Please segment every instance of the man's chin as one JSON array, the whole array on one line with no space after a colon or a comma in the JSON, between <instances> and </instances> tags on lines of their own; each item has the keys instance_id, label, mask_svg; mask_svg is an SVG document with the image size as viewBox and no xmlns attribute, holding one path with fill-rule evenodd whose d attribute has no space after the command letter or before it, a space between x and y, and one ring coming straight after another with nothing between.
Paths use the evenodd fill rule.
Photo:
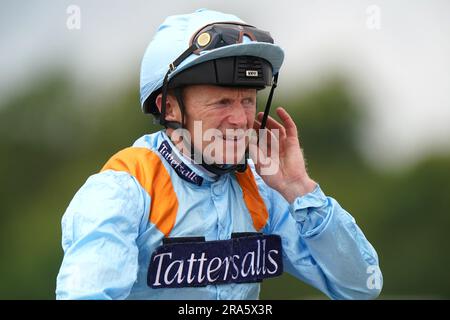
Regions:
<instances>
[{"instance_id":1,"label":"man's chin","mask_svg":"<svg viewBox=\"0 0 450 320\"><path fill-rule=\"evenodd\" d=\"M210 144L203 149L203 159L207 164L228 165L237 165L245 163L246 152L248 143L245 143L248 141L241 140L243 141L234 141L232 142L228 141L224 144L216 143L218 144Z\"/></svg>"},{"instance_id":2,"label":"man's chin","mask_svg":"<svg viewBox=\"0 0 450 320\"><path fill-rule=\"evenodd\" d=\"M245 158L245 152L237 156L230 156L227 158L226 156L220 157L215 157L212 159L209 158L205 159L204 157L204 161L207 161L208 164L225 165L223 166L237 165L244 164L246 159Z\"/></svg>"},{"instance_id":3,"label":"man's chin","mask_svg":"<svg viewBox=\"0 0 450 320\"><path fill-rule=\"evenodd\" d=\"M222 157L224 163L231 164L240 164L244 163L245 159L246 151L246 146L242 144L243 145L235 145L228 147L224 148L224 153Z\"/></svg>"}]
</instances>

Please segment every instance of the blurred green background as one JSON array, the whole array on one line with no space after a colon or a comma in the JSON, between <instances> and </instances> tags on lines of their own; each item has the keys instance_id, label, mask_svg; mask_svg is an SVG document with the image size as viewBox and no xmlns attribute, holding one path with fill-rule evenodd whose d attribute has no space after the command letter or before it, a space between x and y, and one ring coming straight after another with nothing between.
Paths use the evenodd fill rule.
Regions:
<instances>
[{"instance_id":1,"label":"blurred green background","mask_svg":"<svg viewBox=\"0 0 450 320\"><path fill-rule=\"evenodd\" d=\"M0 299L53 299L56 276L62 259L60 219L72 197L88 176L97 172L111 155L130 144L141 135L158 130L151 118L140 113L138 97L138 83L132 83L112 99L105 98L96 102L95 109L89 104L83 105L72 90L73 85L64 72L54 72L41 77L36 83L16 96L0 108L0 149L2 153L0 160L1 177L0 198L2 209L0 220ZM314 90L298 95L276 99L274 105L283 105L293 114L297 122L311 177L320 183L326 194L335 198L352 214L378 252L384 279L384 286L381 298L450 298L449 255L449 238L447 228L450 224L450 153L433 154L415 165L404 169L381 171L368 165L359 152L357 138L368 119L364 113L364 101L356 101L343 76L335 75ZM261 299L298 299L325 298L320 292L287 276L263 282Z\"/></svg>"},{"instance_id":2,"label":"blurred green background","mask_svg":"<svg viewBox=\"0 0 450 320\"><path fill-rule=\"evenodd\" d=\"M23 1L3 0L0 11L0 238L0 299L54 299L57 274L63 257L61 245L61 218L72 197L89 176L99 171L107 159L121 149L129 146L141 135L159 130L152 118L141 113L139 105L139 64L146 46L160 23L170 14L185 13L204 7L236 14L250 23L269 31L285 50L286 56L272 107L283 105L293 115L298 126L310 176L319 183L326 194L336 199L352 214L378 253L385 283L380 299L450 298L450 235L450 146L449 142L450 78L450 37L449 2L445 0L416 1L364 0L329 1L205 0L159 2L157 11L153 3L145 0L122 1L100 0ZM261 294L262 299L323 299L325 295L287 275L263 282ZM78 30L68 30L67 21L71 4L79 5L82 27ZM262 92L259 107L263 107L268 92ZM381 18L379 28L374 28L373 19Z\"/></svg>"}]
</instances>

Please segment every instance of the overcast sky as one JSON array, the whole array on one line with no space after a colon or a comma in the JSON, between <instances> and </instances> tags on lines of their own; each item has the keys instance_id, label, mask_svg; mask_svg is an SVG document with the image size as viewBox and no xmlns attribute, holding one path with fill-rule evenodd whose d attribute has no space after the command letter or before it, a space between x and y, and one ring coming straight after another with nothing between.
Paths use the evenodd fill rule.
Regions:
<instances>
[{"instance_id":1,"label":"overcast sky","mask_svg":"<svg viewBox=\"0 0 450 320\"><path fill-rule=\"evenodd\" d=\"M96 0L52 1L48 0L34 1L0 0L0 103L39 79L39 75L58 66L67 68L84 88L95 86L99 91L113 88L131 80L138 81L140 60L157 27L167 15L191 12L203 7L236 14L249 23L271 32L277 43L285 49L286 59L281 71L278 95L293 89L304 90L320 84L332 70L341 70L348 74L350 82L368 104L371 122L362 141L368 158L385 166L414 162L429 151L450 150L450 1L357 1L288 1L284 0L230 1L155 1L133 0L128 1ZM81 14L81 29L69 31L67 24L69 4L79 6Z\"/></svg>"}]
</instances>

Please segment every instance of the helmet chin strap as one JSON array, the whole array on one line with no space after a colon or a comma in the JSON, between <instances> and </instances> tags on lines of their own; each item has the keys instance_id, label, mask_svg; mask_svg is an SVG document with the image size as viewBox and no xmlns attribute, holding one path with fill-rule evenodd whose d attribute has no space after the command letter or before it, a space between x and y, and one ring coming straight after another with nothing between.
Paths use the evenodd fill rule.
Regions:
<instances>
[{"instance_id":1,"label":"helmet chin strap","mask_svg":"<svg viewBox=\"0 0 450 320\"><path fill-rule=\"evenodd\" d=\"M273 80L271 88L265 108L263 116L261 123L260 129L264 129L266 126L267 119L269 114L273 96L275 89L277 86L278 77L279 73L278 73L273 76Z\"/></svg>"},{"instance_id":2,"label":"helmet chin strap","mask_svg":"<svg viewBox=\"0 0 450 320\"><path fill-rule=\"evenodd\" d=\"M208 164L204 161L203 154L202 157L202 161L201 165L207 170L219 176L224 174L236 171L239 172L243 172L246 170L247 166L247 160L249 155L247 147L244 158L244 163L235 165L236 164L230 165L226 165Z\"/></svg>"}]
</instances>

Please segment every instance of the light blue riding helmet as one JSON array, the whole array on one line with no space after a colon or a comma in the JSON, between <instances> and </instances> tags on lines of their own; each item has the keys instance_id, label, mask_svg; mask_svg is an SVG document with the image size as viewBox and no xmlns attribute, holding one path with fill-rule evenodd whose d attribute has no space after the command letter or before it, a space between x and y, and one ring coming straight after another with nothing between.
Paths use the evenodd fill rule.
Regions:
<instances>
[{"instance_id":1,"label":"light blue riding helmet","mask_svg":"<svg viewBox=\"0 0 450 320\"><path fill-rule=\"evenodd\" d=\"M236 56L248 56L262 58L272 66L272 73L276 78L284 58L284 52L279 46L272 43L253 40L245 34L239 43L231 44L194 53L185 51L192 46L192 38L206 26L219 23L245 25L249 26L236 16L206 9L201 9L189 14L169 16L158 29L153 39L147 47L141 64L140 85L140 100L143 113L159 114L154 101L161 91L165 78L168 82L182 71L207 61ZM176 59L178 65L172 65Z\"/></svg>"}]
</instances>

